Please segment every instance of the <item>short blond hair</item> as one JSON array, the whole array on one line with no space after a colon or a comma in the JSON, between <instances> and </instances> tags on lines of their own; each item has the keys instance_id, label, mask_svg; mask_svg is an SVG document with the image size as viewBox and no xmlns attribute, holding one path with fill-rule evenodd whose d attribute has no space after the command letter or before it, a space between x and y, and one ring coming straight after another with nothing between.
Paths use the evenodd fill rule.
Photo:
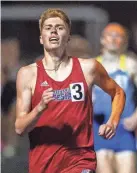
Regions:
<instances>
[{"instance_id":1,"label":"short blond hair","mask_svg":"<svg viewBox=\"0 0 137 173\"><path fill-rule=\"evenodd\" d=\"M71 22L69 18L66 14L66 13L59 9L53 8L51 9L49 9L45 11L41 14L39 22L39 28L41 33L43 26L45 20L49 18L56 17L58 17L64 21L68 26L69 30L71 30Z\"/></svg>"}]
</instances>

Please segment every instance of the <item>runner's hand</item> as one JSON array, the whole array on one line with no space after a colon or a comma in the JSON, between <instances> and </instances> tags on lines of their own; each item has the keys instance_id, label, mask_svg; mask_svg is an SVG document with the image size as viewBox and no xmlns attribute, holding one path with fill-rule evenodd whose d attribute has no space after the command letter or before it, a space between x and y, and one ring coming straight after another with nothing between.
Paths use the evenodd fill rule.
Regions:
<instances>
[{"instance_id":1,"label":"runner's hand","mask_svg":"<svg viewBox=\"0 0 137 173\"><path fill-rule=\"evenodd\" d=\"M110 139L114 136L116 132L116 127L115 129L114 125L106 124L104 124L100 126L99 129L99 135L105 138L106 139Z\"/></svg>"},{"instance_id":2,"label":"runner's hand","mask_svg":"<svg viewBox=\"0 0 137 173\"><path fill-rule=\"evenodd\" d=\"M53 89L52 88L48 88L48 89L44 91L42 95L41 100L38 105L38 111L40 112L47 108L49 101L50 103L53 99L54 101L53 93Z\"/></svg>"}]
</instances>

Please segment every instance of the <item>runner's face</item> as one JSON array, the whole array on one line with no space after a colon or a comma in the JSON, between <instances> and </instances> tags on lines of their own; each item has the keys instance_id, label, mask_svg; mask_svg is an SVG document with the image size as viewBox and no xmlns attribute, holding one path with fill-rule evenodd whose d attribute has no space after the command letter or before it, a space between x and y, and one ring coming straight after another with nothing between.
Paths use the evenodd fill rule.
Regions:
<instances>
[{"instance_id":1,"label":"runner's face","mask_svg":"<svg viewBox=\"0 0 137 173\"><path fill-rule=\"evenodd\" d=\"M41 44L43 44L45 49L48 50L56 50L61 48L61 49L65 47L67 45L69 38L69 29L67 25L63 20L58 17L53 17L55 18L49 18L44 21L40 39Z\"/></svg>"},{"instance_id":2,"label":"runner's face","mask_svg":"<svg viewBox=\"0 0 137 173\"><path fill-rule=\"evenodd\" d=\"M124 36L119 34L118 32L112 31L110 32L104 33L103 40L103 44L104 48L110 51L118 51L122 49L123 49L124 43L125 45L125 40Z\"/></svg>"}]
</instances>

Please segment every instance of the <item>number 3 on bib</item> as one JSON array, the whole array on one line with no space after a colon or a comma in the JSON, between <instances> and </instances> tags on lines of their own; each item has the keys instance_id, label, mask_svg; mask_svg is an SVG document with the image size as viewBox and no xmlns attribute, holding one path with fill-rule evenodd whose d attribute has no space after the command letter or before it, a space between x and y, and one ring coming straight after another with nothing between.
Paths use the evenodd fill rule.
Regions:
<instances>
[{"instance_id":1,"label":"number 3 on bib","mask_svg":"<svg viewBox=\"0 0 137 173\"><path fill-rule=\"evenodd\" d=\"M84 86L82 82L78 83L74 83L70 84L70 88L71 94L72 102L80 101L84 101L85 96L84 91Z\"/></svg>"}]
</instances>

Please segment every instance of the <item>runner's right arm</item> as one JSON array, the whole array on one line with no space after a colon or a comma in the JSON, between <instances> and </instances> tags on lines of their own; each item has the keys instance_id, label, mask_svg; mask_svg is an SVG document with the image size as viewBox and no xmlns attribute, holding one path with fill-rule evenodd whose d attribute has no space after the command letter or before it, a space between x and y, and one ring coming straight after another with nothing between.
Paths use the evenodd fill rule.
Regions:
<instances>
[{"instance_id":1,"label":"runner's right arm","mask_svg":"<svg viewBox=\"0 0 137 173\"><path fill-rule=\"evenodd\" d=\"M35 108L31 110L31 105L32 93L31 82L32 76L31 67L27 66L26 67L22 67L19 71L17 77L16 86L17 90L17 94L16 113L15 130L17 134L21 135L32 130L40 117L40 116L45 109L47 108L47 104L52 100L53 100L53 93L52 88L50 88L44 91L40 102L39 103Z\"/></svg>"}]
</instances>

